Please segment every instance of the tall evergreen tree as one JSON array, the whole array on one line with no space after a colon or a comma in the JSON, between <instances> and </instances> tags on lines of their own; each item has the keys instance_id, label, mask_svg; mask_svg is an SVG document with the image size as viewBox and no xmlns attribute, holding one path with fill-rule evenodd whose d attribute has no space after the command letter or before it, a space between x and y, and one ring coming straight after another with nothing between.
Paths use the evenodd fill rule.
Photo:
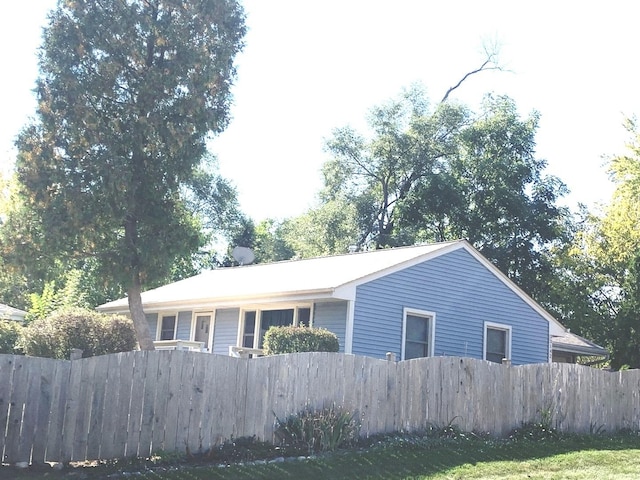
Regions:
<instances>
[{"instance_id":1,"label":"tall evergreen tree","mask_svg":"<svg viewBox=\"0 0 640 480\"><path fill-rule=\"evenodd\" d=\"M182 188L189 183L206 152L205 142L209 134L221 132L227 124L231 85L236 73L232 61L241 48L245 31L243 10L235 0L73 0L61 0L50 16L40 54L40 74L37 84L38 106L36 122L24 129L18 139L17 173L26 202L40 216L48 250L73 252L78 256L98 259L102 274L125 284L140 348L153 349L141 302L142 284L167 275L176 258L189 255L203 243L199 220L187 208Z\"/></svg>"}]
</instances>

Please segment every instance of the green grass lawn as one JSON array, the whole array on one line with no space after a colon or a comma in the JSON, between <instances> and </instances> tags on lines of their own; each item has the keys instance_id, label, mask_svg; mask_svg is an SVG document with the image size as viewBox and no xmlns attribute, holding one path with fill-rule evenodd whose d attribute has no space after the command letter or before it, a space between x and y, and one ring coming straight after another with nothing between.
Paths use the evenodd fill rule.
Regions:
<instances>
[{"instance_id":1,"label":"green grass lawn","mask_svg":"<svg viewBox=\"0 0 640 480\"><path fill-rule=\"evenodd\" d=\"M183 463L168 464L145 470L128 466L119 474L106 467L78 469L57 473L50 472L46 477L51 480L70 478L108 478L116 479L133 478L148 480L263 479L488 479L640 479L640 435L634 434L613 436L567 436L534 440L491 440L471 438L461 435L454 438L436 438L406 437L386 438L364 448L345 450L308 459L253 465L214 466ZM43 478L43 471L20 472L3 467L0 471L0 478L12 478L16 480Z\"/></svg>"}]
</instances>

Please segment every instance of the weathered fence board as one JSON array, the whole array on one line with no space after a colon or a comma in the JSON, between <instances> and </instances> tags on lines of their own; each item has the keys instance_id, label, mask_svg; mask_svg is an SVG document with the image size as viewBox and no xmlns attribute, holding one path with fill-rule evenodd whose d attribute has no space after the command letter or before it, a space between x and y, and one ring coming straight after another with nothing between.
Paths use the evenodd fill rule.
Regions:
<instances>
[{"instance_id":1,"label":"weathered fence board","mask_svg":"<svg viewBox=\"0 0 640 480\"><path fill-rule=\"evenodd\" d=\"M581 432L640 428L640 370L611 373L577 365L547 364L510 367L466 358L442 357L393 362L341 354L315 353L244 359L182 351L132 352L68 361L0 355L0 451L6 463L108 459L129 456L148 456L157 451L196 452L206 450L230 438L254 435L261 439L273 440L276 416L281 419L309 408L340 407L357 414L362 422L361 435L403 430L412 431L453 423L463 429L502 435L528 421L549 421L559 430Z\"/></svg>"}]
</instances>

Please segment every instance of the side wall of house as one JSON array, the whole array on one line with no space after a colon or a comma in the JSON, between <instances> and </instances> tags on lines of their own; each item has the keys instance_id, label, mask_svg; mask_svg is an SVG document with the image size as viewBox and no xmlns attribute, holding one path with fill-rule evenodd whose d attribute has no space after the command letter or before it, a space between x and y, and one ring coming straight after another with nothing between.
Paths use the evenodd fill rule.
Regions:
<instances>
[{"instance_id":1,"label":"side wall of house","mask_svg":"<svg viewBox=\"0 0 640 480\"><path fill-rule=\"evenodd\" d=\"M339 342L339 351L344 352L345 347L346 321L348 304L345 300L338 302L318 302L314 304L314 311L313 326L317 328L325 328L338 336Z\"/></svg>"},{"instance_id":2,"label":"side wall of house","mask_svg":"<svg viewBox=\"0 0 640 480\"><path fill-rule=\"evenodd\" d=\"M512 326L511 360L513 364L548 362L549 348L549 326L547 321L496 277L469 253L461 249L358 286L354 316L353 353L383 358L388 351L395 352L399 360L401 355L403 312L404 307L435 313L435 356L460 356L476 358L483 358L484 322L492 322Z\"/></svg>"},{"instance_id":3,"label":"side wall of house","mask_svg":"<svg viewBox=\"0 0 640 480\"><path fill-rule=\"evenodd\" d=\"M240 312L238 308L231 309L224 309L216 310L215 319L213 341L213 347L212 354L228 355L230 350L227 348L231 345L236 345L239 325L239 316Z\"/></svg>"}]
</instances>

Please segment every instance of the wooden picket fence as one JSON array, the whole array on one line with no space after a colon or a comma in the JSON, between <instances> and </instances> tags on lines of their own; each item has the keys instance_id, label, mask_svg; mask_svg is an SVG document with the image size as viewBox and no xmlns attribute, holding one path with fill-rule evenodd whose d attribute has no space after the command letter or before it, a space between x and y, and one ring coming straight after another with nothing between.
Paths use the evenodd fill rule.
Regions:
<instances>
[{"instance_id":1,"label":"wooden picket fence","mask_svg":"<svg viewBox=\"0 0 640 480\"><path fill-rule=\"evenodd\" d=\"M597 430L640 429L640 370L608 372L571 364L545 364L511 367L466 358L440 357L395 362L335 353L310 353L247 359L180 351L138 351L69 361L0 354L0 449L4 463L56 461L60 462L147 456L157 451L195 452L207 449L227 439L254 435L259 439L272 440L276 416L283 418L307 407L318 408L335 405L357 413L362 422L361 435L399 431L413 431L453 423L467 431L478 431L502 435L526 422L549 419L562 431L587 432Z\"/></svg>"}]
</instances>

